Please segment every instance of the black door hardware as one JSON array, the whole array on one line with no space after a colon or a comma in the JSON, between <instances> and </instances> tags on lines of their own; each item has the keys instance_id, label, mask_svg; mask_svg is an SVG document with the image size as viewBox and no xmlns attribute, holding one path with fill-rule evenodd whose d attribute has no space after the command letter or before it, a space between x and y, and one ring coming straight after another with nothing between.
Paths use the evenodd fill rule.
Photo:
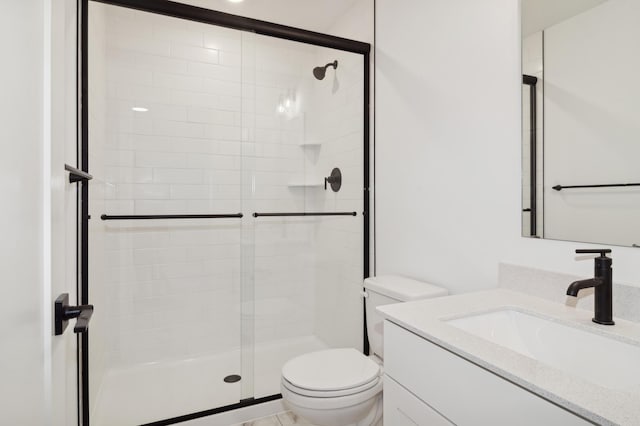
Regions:
<instances>
[{"instance_id":1,"label":"black door hardware","mask_svg":"<svg viewBox=\"0 0 640 426\"><path fill-rule=\"evenodd\" d=\"M244 214L240 213L234 214L186 214L164 215L109 215L105 214L101 215L101 220L151 220L174 219L212 219L235 218L242 218Z\"/></svg>"},{"instance_id":2,"label":"black door hardware","mask_svg":"<svg viewBox=\"0 0 640 426\"><path fill-rule=\"evenodd\" d=\"M530 212L530 237L537 237L537 146L537 89L538 77L527 75L523 75L523 84L528 85L529 89L530 132L529 136L530 140L529 146L530 166L529 164L530 172L529 184L530 190L530 209L523 209L523 212Z\"/></svg>"},{"instance_id":3,"label":"black door hardware","mask_svg":"<svg viewBox=\"0 0 640 426\"><path fill-rule=\"evenodd\" d=\"M287 217L310 216L355 216L358 214L355 212L301 212L279 213L264 213L254 212L252 217Z\"/></svg>"},{"instance_id":4,"label":"black door hardware","mask_svg":"<svg viewBox=\"0 0 640 426\"><path fill-rule=\"evenodd\" d=\"M74 333L82 333L88 331L88 324L91 318L94 309L93 305L69 306L69 293L62 293L55 301L54 307L55 329L55 335L59 335L63 334L70 319L77 318L76 324L74 328Z\"/></svg>"},{"instance_id":5,"label":"black door hardware","mask_svg":"<svg viewBox=\"0 0 640 426\"><path fill-rule=\"evenodd\" d=\"M575 253L582 254L600 254L600 256L595 258L594 278L576 281L572 283L567 290L567 295L576 297L580 289L594 287L594 315L593 322L604 325L615 325L612 316L612 259L606 256L607 253L611 253L611 249L577 249Z\"/></svg>"},{"instance_id":6,"label":"black door hardware","mask_svg":"<svg viewBox=\"0 0 640 426\"><path fill-rule=\"evenodd\" d=\"M65 163L65 170L69 172L69 182L71 183L82 182L87 181L93 179L92 175L71 166Z\"/></svg>"},{"instance_id":7,"label":"black door hardware","mask_svg":"<svg viewBox=\"0 0 640 426\"><path fill-rule=\"evenodd\" d=\"M340 190L342 182L342 176L341 172L339 168L334 168L331 173L329 177L324 177L324 189L327 190L327 183L330 183L331 188L334 192L338 192Z\"/></svg>"},{"instance_id":8,"label":"black door hardware","mask_svg":"<svg viewBox=\"0 0 640 426\"><path fill-rule=\"evenodd\" d=\"M640 186L640 183L619 183L615 184L602 184L580 185L556 185L551 188L557 191L560 191L564 189L583 188L598 188L621 187L633 187Z\"/></svg>"}]
</instances>

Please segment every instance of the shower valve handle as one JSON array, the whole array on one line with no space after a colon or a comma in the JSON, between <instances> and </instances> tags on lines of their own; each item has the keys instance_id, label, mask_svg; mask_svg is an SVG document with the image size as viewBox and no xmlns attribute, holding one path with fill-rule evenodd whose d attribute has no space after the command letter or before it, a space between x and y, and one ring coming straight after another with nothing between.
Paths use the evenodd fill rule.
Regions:
<instances>
[{"instance_id":1,"label":"shower valve handle","mask_svg":"<svg viewBox=\"0 0 640 426\"><path fill-rule=\"evenodd\" d=\"M330 182L330 177L325 177L324 180L324 189L327 190L327 183Z\"/></svg>"},{"instance_id":2,"label":"shower valve handle","mask_svg":"<svg viewBox=\"0 0 640 426\"><path fill-rule=\"evenodd\" d=\"M324 178L324 189L327 190L327 184L331 184L331 188L334 192L338 192L340 190L342 182L342 176L341 172L339 168L334 168L329 176Z\"/></svg>"}]
</instances>

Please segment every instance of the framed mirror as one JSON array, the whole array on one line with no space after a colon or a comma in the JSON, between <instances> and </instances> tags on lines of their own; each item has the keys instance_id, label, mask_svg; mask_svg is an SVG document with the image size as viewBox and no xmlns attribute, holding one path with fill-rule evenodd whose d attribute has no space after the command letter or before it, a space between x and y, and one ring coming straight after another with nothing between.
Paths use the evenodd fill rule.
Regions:
<instances>
[{"instance_id":1,"label":"framed mirror","mask_svg":"<svg viewBox=\"0 0 640 426\"><path fill-rule=\"evenodd\" d=\"M522 236L626 246L640 246L640 86L640 0L522 0L522 7Z\"/></svg>"}]
</instances>

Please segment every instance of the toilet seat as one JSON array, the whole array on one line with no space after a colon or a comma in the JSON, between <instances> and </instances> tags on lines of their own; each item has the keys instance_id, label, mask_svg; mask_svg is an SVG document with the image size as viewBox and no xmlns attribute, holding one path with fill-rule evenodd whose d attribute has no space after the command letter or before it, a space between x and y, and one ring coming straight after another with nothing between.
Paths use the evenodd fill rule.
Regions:
<instances>
[{"instance_id":1,"label":"toilet seat","mask_svg":"<svg viewBox=\"0 0 640 426\"><path fill-rule=\"evenodd\" d=\"M341 348L312 352L292 359L283 366L282 373L282 384L292 391L301 395L324 397L348 395L364 391L376 385L380 378L380 366L369 358L353 348Z\"/></svg>"},{"instance_id":2,"label":"toilet seat","mask_svg":"<svg viewBox=\"0 0 640 426\"><path fill-rule=\"evenodd\" d=\"M357 394L365 391L377 385L381 381L380 377L376 377L369 382L362 385L347 389L328 391L322 391L306 389L295 385L283 378L282 381L282 386L295 393L303 396L321 398L329 398L345 396Z\"/></svg>"}]
</instances>

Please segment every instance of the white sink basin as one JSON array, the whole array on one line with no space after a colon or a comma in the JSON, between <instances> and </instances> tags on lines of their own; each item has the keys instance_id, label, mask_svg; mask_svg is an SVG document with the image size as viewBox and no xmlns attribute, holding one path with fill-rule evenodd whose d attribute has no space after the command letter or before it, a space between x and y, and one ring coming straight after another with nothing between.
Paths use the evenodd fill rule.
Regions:
<instances>
[{"instance_id":1,"label":"white sink basin","mask_svg":"<svg viewBox=\"0 0 640 426\"><path fill-rule=\"evenodd\" d=\"M503 309L445 321L450 325L536 360L575 375L606 388L620 390L640 389L640 347L543 318L511 309Z\"/></svg>"}]
</instances>

